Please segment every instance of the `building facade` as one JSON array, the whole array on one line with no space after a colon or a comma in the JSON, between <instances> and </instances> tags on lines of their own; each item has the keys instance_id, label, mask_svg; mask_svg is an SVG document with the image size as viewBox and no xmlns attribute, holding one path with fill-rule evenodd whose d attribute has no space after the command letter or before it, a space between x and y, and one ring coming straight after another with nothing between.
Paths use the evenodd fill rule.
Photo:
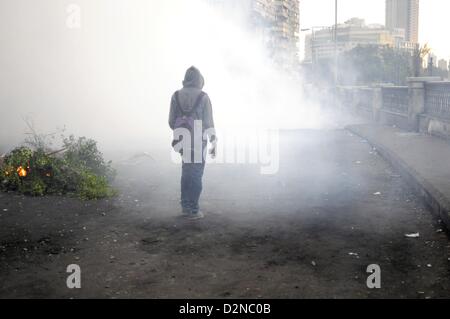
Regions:
<instances>
[{"instance_id":1,"label":"building facade","mask_svg":"<svg viewBox=\"0 0 450 319\"><path fill-rule=\"evenodd\" d=\"M405 40L409 42L415 43L419 43L419 0L386 0L386 27L391 30L399 29L403 29L405 32Z\"/></svg>"},{"instance_id":2,"label":"building facade","mask_svg":"<svg viewBox=\"0 0 450 319\"><path fill-rule=\"evenodd\" d=\"M354 18L347 21L343 24L338 25L337 32L337 48L338 54L349 51L358 46L386 46L406 51L412 52L416 47L415 43L405 41L405 31L401 29L389 30L381 25L366 25L363 19ZM334 30L333 26L328 28L323 28L317 31L314 30L312 34L306 36L305 45L305 62L314 62L323 59L329 59L333 57L335 53Z\"/></svg>"},{"instance_id":3,"label":"building facade","mask_svg":"<svg viewBox=\"0 0 450 319\"><path fill-rule=\"evenodd\" d=\"M239 14L246 17L254 32L260 36L262 41L265 43L273 60L279 64L288 67L299 64L299 56L300 0L206 0L211 4L221 9L239 11Z\"/></svg>"},{"instance_id":4,"label":"building facade","mask_svg":"<svg viewBox=\"0 0 450 319\"><path fill-rule=\"evenodd\" d=\"M276 59L280 61L285 61L290 64L297 64L299 61L299 35L300 29L299 7L300 5L298 0L276 0L272 2L273 18L273 22L271 30L273 45L272 49Z\"/></svg>"}]
</instances>

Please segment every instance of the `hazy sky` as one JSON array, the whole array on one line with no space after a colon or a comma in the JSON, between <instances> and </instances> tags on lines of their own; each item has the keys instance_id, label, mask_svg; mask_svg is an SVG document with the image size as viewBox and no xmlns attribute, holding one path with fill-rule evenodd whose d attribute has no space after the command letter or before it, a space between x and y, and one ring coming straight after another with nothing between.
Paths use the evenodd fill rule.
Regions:
<instances>
[{"instance_id":1,"label":"hazy sky","mask_svg":"<svg viewBox=\"0 0 450 319\"><path fill-rule=\"evenodd\" d=\"M447 34L450 29L450 0L421 0L420 5L420 42L424 43L428 42L436 55L440 58L450 59L450 42ZM369 23L379 23L384 24L385 20L385 0L339 0L339 22L343 22L352 17L357 17L364 18ZM300 0L301 4L301 28L309 28L312 26L330 25L334 23L334 0ZM301 42L302 50L305 42Z\"/></svg>"}]
</instances>

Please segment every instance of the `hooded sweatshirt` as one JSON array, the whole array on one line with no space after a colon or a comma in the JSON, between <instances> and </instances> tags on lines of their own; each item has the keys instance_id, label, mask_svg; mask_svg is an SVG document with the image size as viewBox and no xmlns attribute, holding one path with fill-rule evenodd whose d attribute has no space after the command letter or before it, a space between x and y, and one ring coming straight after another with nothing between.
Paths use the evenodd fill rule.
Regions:
<instances>
[{"instance_id":1,"label":"hooded sweatshirt","mask_svg":"<svg viewBox=\"0 0 450 319\"><path fill-rule=\"evenodd\" d=\"M201 93L204 86L204 78L198 69L192 66L186 72L182 89L178 91L178 99L180 104L180 108L185 112L191 112L198 105L194 105L197 101ZM193 115L198 120L202 120L203 130L214 129L214 122L211 102L209 96L205 94ZM180 116L177 101L174 93L171 100L169 119L169 125L172 130L174 129L176 118ZM211 142L215 137L215 133L209 136Z\"/></svg>"}]
</instances>

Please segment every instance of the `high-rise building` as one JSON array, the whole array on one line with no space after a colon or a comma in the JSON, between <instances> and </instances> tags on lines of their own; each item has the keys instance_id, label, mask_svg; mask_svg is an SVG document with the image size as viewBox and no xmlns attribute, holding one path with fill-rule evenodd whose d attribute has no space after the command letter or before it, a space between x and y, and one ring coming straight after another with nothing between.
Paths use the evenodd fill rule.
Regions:
<instances>
[{"instance_id":1,"label":"high-rise building","mask_svg":"<svg viewBox=\"0 0 450 319\"><path fill-rule=\"evenodd\" d=\"M272 1L273 19L272 35L273 37L273 46L275 55L280 59L292 63L298 63L299 59L299 34L300 30L299 5L300 7L299 0L277 0Z\"/></svg>"},{"instance_id":2,"label":"high-rise building","mask_svg":"<svg viewBox=\"0 0 450 319\"><path fill-rule=\"evenodd\" d=\"M405 32L405 39L409 42L418 43L419 31L419 0L386 0L386 27L391 30L398 29L403 29Z\"/></svg>"},{"instance_id":3,"label":"high-rise building","mask_svg":"<svg viewBox=\"0 0 450 319\"><path fill-rule=\"evenodd\" d=\"M259 35L266 45L275 61L287 65L299 64L299 39L300 17L299 19L300 4L300 0L208 0L208 2L220 8L227 9L238 10L240 14L247 17L255 32Z\"/></svg>"}]
</instances>

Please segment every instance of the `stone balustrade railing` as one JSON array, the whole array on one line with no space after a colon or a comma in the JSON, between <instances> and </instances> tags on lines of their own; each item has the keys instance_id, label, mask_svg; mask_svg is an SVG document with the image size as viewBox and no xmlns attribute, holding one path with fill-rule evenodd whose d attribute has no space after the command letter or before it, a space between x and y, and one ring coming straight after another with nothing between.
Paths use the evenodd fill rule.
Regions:
<instances>
[{"instance_id":1,"label":"stone balustrade railing","mask_svg":"<svg viewBox=\"0 0 450 319\"><path fill-rule=\"evenodd\" d=\"M435 83L426 83L425 88L425 112L431 116L445 119L450 120L450 82L439 82Z\"/></svg>"},{"instance_id":2,"label":"stone balustrade railing","mask_svg":"<svg viewBox=\"0 0 450 319\"><path fill-rule=\"evenodd\" d=\"M389 111L394 112L401 114L408 114L409 100L408 91L408 87L381 87L382 95L382 108Z\"/></svg>"},{"instance_id":3,"label":"stone balustrade railing","mask_svg":"<svg viewBox=\"0 0 450 319\"><path fill-rule=\"evenodd\" d=\"M352 108L359 113L365 115L375 121L390 125L395 125L401 128L417 132L426 132L450 139L450 82L443 82L438 78L432 77L408 78L408 86L347 87L339 87L337 90L338 99L342 106Z\"/></svg>"}]
</instances>

